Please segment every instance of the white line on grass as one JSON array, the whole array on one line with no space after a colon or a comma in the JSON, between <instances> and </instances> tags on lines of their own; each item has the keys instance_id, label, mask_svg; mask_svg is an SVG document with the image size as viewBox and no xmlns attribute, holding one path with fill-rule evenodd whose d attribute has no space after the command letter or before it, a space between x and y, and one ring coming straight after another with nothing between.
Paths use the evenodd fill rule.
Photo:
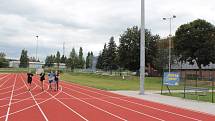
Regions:
<instances>
[{"instance_id":1,"label":"white line on grass","mask_svg":"<svg viewBox=\"0 0 215 121\"><path fill-rule=\"evenodd\" d=\"M8 121L8 116L10 111L11 103L13 95L13 93L15 85L17 78L17 73L15 79L13 86L11 95L9 104L6 116L5 121Z\"/></svg>"}]
</instances>

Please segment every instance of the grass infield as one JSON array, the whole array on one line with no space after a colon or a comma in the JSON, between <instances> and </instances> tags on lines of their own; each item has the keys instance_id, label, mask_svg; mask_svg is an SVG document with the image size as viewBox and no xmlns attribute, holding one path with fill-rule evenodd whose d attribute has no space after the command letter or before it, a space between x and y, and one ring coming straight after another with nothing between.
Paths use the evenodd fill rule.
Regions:
<instances>
[{"instance_id":1,"label":"grass infield","mask_svg":"<svg viewBox=\"0 0 215 121\"><path fill-rule=\"evenodd\" d=\"M61 79L65 80L66 81L83 85L97 88L105 90L139 90L139 77L135 76L127 77L126 79L122 79L122 77L118 76L100 75L94 74L76 73L65 73L61 75ZM145 82L145 89L148 90L160 90L161 88L161 77L146 77Z\"/></svg>"}]
</instances>

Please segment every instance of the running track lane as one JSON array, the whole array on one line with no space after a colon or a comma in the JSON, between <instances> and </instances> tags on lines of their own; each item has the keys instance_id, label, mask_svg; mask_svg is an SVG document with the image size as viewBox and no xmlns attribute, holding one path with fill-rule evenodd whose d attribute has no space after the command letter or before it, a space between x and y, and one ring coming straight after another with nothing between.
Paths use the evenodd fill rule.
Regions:
<instances>
[{"instance_id":1,"label":"running track lane","mask_svg":"<svg viewBox=\"0 0 215 121\"><path fill-rule=\"evenodd\" d=\"M9 74L7 78L1 80L2 75L0 73L0 83L5 82L0 89L0 121L5 121L5 116L7 112L8 106L11 99L11 104L10 111L8 117L8 121L45 121L44 114L49 121L79 121L77 120L113 121L127 120L136 121L173 121L171 120L180 121L215 121L215 116L207 114L175 107L162 104L120 95L100 90L93 88L82 86L62 81L61 80L60 85L63 88L57 92L47 90L48 84L45 80L45 88L46 90L42 92L40 86L40 82L37 77L33 77L33 82L32 89L31 93L27 91L26 85L26 74L18 74L17 79L15 83L16 74Z\"/></svg>"},{"instance_id":2,"label":"running track lane","mask_svg":"<svg viewBox=\"0 0 215 121\"><path fill-rule=\"evenodd\" d=\"M120 95L112 93L97 89L93 88L70 83L66 82L61 82L61 83L64 87L65 88L69 87L71 91L76 91L78 92L86 95L87 94L95 97L104 96L103 98L107 98L105 101L107 101L111 102L115 104L119 104L122 106L130 107L131 109L133 108L137 110L139 110L139 108L145 108L140 110L145 111L143 110L148 108L151 109L152 109L156 112L157 111L161 111L161 113L157 112L157 113L163 117L168 120L172 115L174 116L174 120L180 119L180 118L177 117L182 117L186 118L185 121L194 119L195 120L213 121L215 120L215 116L213 115L208 114L195 111L188 110L180 108L162 104L144 100L139 99L125 96ZM162 112L164 112L167 114L163 115L162 116ZM110 97L108 98L106 97ZM182 120L178 120L180 121ZM130 105L131 104L133 105Z\"/></svg>"}]
</instances>

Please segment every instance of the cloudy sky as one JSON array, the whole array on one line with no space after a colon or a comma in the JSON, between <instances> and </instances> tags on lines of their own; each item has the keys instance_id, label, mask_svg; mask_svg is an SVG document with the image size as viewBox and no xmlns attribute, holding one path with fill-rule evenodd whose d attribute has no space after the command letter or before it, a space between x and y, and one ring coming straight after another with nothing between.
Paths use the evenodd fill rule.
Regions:
<instances>
[{"instance_id":1,"label":"cloudy sky","mask_svg":"<svg viewBox=\"0 0 215 121\"><path fill-rule=\"evenodd\" d=\"M129 27L136 25L140 26L141 0L0 0L0 51L6 53L8 58L19 58L21 50L24 48L28 50L30 56L35 56L36 44L36 35L39 35L39 40L38 57L42 60L48 55L54 53L58 50L62 52L63 44L65 42L66 55L68 55L72 47L75 47L77 51L80 46L83 47L86 56L87 51L93 51L97 55L102 48L105 42L108 42L110 36L114 36L117 43L118 41L119 35ZM164 17L169 17L173 15L178 16L173 22L173 34L179 25L186 23L198 18L205 19L215 25L215 14L214 0L146 0L146 27L151 30L153 34L158 34L162 37L166 37L169 33L169 22L161 20Z\"/></svg>"}]
</instances>

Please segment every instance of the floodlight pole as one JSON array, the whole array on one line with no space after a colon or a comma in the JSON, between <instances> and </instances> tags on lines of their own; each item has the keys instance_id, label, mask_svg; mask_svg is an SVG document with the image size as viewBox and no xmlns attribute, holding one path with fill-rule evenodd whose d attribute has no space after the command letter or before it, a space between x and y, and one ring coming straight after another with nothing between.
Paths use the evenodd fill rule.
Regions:
<instances>
[{"instance_id":1,"label":"floodlight pole","mask_svg":"<svg viewBox=\"0 0 215 121\"><path fill-rule=\"evenodd\" d=\"M37 40L36 41L36 60L37 62L37 57L38 45L38 37L40 36L36 36Z\"/></svg>"},{"instance_id":2,"label":"floodlight pole","mask_svg":"<svg viewBox=\"0 0 215 121\"><path fill-rule=\"evenodd\" d=\"M140 45L141 43L140 48L140 95L143 95L145 90L144 89L145 72L145 0L141 0L141 40Z\"/></svg>"},{"instance_id":3,"label":"floodlight pole","mask_svg":"<svg viewBox=\"0 0 215 121\"><path fill-rule=\"evenodd\" d=\"M171 35L172 31L172 19L176 18L176 16L174 15L171 17L167 18L163 18L163 20L169 20L170 27L169 30L170 28L169 39L169 59L168 68L170 74L171 71L171 51L172 43L171 45L172 33Z\"/></svg>"}]
</instances>

